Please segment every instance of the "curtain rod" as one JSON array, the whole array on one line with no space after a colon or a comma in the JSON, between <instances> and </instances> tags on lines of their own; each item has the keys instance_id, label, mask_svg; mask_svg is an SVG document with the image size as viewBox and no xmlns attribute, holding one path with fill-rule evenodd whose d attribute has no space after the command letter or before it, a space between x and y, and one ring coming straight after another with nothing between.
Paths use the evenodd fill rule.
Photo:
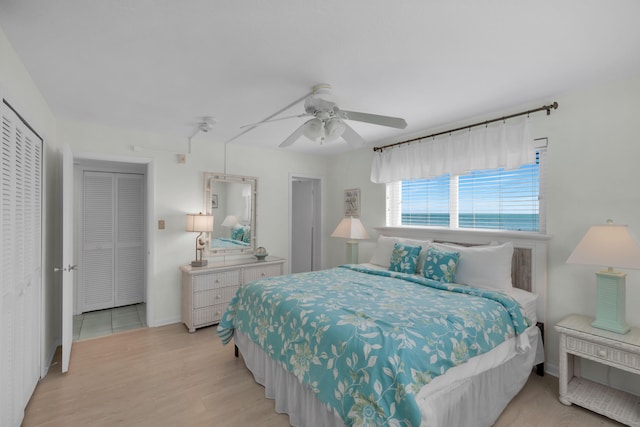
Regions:
<instances>
[{"instance_id":1,"label":"curtain rod","mask_svg":"<svg viewBox=\"0 0 640 427\"><path fill-rule=\"evenodd\" d=\"M464 126L457 128L436 133L391 144L373 148L374 152L379 151L381 152L386 149L413 142L435 137L440 135L449 134L458 131L484 125L487 125L494 122L501 121L524 115L528 115L536 112L546 110L548 116L550 114L552 109L558 109L558 102L554 102L549 105L544 105L538 108L509 115Z\"/></svg>"}]
</instances>

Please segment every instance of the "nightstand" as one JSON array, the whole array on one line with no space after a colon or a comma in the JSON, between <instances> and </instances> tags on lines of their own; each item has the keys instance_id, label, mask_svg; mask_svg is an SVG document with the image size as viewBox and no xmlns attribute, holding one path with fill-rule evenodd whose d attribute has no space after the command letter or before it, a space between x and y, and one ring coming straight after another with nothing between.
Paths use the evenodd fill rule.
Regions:
<instances>
[{"instance_id":1,"label":"nightstand","mask_svg":"<svg viewBox=\"0 0 640 427\"><path fill-rule=\"evenodd\" d=\"M555 328L560 334L559 375L559 400L566 405L576 404L630 426L640 426L640 397L580 377L579 363L574 365L574 358L579 357L636 374L640 374L640 329L632 327L630 332L623 335L591 327L592 318L578 315L571 315L556 324Z\"/></svg>"}]
</instances>

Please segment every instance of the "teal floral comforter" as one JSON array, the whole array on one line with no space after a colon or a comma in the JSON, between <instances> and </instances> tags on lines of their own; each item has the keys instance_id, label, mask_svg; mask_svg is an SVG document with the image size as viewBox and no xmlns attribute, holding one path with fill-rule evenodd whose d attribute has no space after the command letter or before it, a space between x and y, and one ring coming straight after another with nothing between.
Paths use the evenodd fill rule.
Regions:
<instances>
[{"instance_id":1,"label":"teal floral comforter","mask_svg":"<svg viewBox=\"0 0 640 427\"><path fill-rule=\"evenodd\" d=\"M449 369L491 349L507 339L524 331L528 325L517 302L505 294L453 284L446 284L409 274L370 269L354 265L347 265L335 269L262 279L242 286L232 300L217 329L217 333L225 344L231 341L235 328L246 334L268 354L315 392L319 400L331 407L347 425L360 426L384 425L395 426L419 426L421 421L421 414L414 397L420 388Z\"/></svg>"}]
</instances>

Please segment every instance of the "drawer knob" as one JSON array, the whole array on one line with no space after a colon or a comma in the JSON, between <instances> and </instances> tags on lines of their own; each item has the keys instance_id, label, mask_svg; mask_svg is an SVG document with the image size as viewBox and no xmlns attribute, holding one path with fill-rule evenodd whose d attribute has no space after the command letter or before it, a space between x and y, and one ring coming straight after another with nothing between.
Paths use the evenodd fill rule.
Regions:
<instances>
[{"instance_id":1,"label":"drawer knob","mask_svg":"<svg viewBox=\"0 0 640 427\"><path fill-rule=\"evenodd\" d=\"M598 351L598 355L601 357L606 357L607 355L607 354L606 350L602 349L599 349Z\"/></svg>"},{"instance_id":2,"label":"drawer knob","mask_svg":"<svg viewBox=\"0 0 640 427\"><path fill-rule=\"evenodd\" d=\"M263 272L261 274L262 277L266 276L266 274L267 273Z\"/></svg>"},{"instance_id":3,"label":"drawer knob","mask_svg":"<svg viewBox=\"0 0 640 427\"><path fill-rule=\"evenodd\" d=\"M222 297L219 295L215 295L215 299L219 299Z\"/></svg>"},{"instance_id":4,"label":"drawer knob","mask_svg":"<svg viewBox=\"0 0 640 427\"><path fill-rule=\"evenodd\" d=\"M215 283L220 283L220 281L221 280L217 279L216 278Z\"/></svg>"}]
</instances>

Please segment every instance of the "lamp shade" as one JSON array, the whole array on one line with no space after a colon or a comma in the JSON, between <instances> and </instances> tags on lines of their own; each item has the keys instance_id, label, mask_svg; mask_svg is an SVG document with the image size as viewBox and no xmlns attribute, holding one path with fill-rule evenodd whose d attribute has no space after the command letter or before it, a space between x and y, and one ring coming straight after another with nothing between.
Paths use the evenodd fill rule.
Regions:
<instances>
[{"instance_id":1,"label":"lamp shade","mask_svg":"<svg viewBox=\"0 0 640 427\"><path fill-rule=\"evenodd\" d=\"M325 139L329 142L334 141L341 137L344 132L346 128L346 124L341 120L335 117L328 120L325 124Z\"/></svg>"},{"instance_id":2,"label":"lamp shade","mask_svg":"<svg viewBox=\"0 0 640 427\"><path fill-rule=\"evenodd\" d=\"M187 214L186 231L191 232L209 232L213 231L213 225L214 219L213 215L208 215L200 213L201 214Z\"/></svg>"},{"instance_id":3,"label":"lamp shade","mask_svg":"<svg viewBox=\"0 0 640 427\"><path fill-rule=\"evenodd\" d=\"M338 237L350 239L368 239L369 237L364 227L359 218L347 217L343 218L331 235L331 237Z\"/></svg>"},{"instance_id":4,"label":"lamp shade","mask_svg":"<svg viewBox=\"0 0 640 427\"><path fill-rule=\"evenodd\" d=\"M313 118L305 123L304 128L303 135L309 139L314 141L323 134L323 124L321 120L317 118Z\"/></svg>"},{"instance_id":5,"label":"lamp shade","mask_svg":"<svg viewBox=\"0 0 640 427\"><path fill-rule=\"evenodd\" d=\"M621 225L610 223L602 225L596 225L591 227L576 247L568 259L566 263L592 265L630 269L640 269L640 248L635 237L631 233L626 225Z\"/></svg>"},{"instance_id":6,"label":"lamp shade","mask_svg":"<svg viewBox=\"0 0 640 427\"><path fill-rule=\"evenodd\" d=\"M235 226L238 222L238 220L236 216L234 215L229 215L227 216L226 216L221 225L222 226L227 227L231 227Z\"/></svg>"}]
</instances>

